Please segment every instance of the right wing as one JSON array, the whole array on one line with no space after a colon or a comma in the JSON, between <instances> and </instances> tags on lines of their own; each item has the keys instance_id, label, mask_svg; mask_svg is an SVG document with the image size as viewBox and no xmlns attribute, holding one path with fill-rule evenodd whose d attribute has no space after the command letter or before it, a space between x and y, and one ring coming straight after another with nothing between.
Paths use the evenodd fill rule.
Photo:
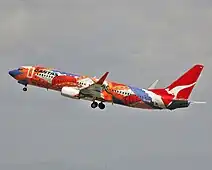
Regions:
<instances>
[{"instance_id":1,"label":"right wing","mask_svg":"<svg viewBox=\"0 0 212 170\"><path fill-rule=\"evenodd\" d=\"M104 82L106 79L109 73L110 72L106 72L97 82L95 82L87 87L85 87L81 89L80 90L80 96L88 97L95 98L93 99L100 98L98 99L102 98L101 93L102 95L101 91L105 89Z\"/></svg>"}]
</instances>

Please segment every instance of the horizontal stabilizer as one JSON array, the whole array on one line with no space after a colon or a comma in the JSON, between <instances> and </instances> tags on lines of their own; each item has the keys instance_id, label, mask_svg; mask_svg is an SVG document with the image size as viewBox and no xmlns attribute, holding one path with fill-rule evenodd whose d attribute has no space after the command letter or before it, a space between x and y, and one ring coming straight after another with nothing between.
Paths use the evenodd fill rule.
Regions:
<instances>
[{"instance_id":1,"label":"horizontal stabilizer","mask_svg":"<svg viewBox=\"0 0 212 170\"><path fill-rule=\"evenodd\" d=\"M154 89L158 83L160 81L158 80L157 80L151 84L148 88L149 89Z\"/></svg>"},{"instance_id":2,"label":"horizontal stabilizer","mask_svg":"<svg viewBox=\"0 0 212 170\"><path fill-rule=\"evenodd\" d=\"M206 102L204 101L190 101L192 105L193 104L206 104Z\"/></svg>"}]
</instances>

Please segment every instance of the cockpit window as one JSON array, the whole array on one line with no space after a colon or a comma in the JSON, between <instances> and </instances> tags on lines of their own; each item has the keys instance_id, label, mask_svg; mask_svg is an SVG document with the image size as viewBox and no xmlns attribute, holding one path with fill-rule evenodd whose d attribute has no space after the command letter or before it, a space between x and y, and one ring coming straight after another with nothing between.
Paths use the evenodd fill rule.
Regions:
<instances>
[{"instance_id":1,"label":"cockpit window","mask_svg":"<svg viewBox=\"0 0 212 170\"><path fill-rule=\"evenodd\" d=\"M23 70L23 68L18 68L18 72L19 71Z\"/></svg>"}]
</instances>

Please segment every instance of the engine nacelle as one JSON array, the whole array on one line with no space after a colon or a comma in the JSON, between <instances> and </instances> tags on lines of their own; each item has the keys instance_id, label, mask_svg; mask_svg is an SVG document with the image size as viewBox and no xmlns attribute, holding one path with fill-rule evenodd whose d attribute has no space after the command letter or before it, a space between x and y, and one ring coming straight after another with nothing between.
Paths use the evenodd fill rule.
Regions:
<instances>
[{"instance_id":1,"label":"engine nacelle","mask_svg":"<svg viewBox=\"0 0 212 170\"><path fill-rule=\"evenodd\" d=\"M74 99L79 98L79 91L80 93L79 89L71 87L63 87L61 91L61 95L67 97L72 98L76 98Z\"/></svg>"}]
</instances>

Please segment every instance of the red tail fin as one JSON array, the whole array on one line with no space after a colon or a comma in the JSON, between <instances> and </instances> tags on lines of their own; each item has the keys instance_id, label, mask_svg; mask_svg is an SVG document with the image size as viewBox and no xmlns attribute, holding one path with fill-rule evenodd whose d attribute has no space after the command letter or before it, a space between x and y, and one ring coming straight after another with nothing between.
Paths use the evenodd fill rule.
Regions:
<instances>
[{"instance_id":1,"label":"red tail fin","mask_svg":"<svg viewBox=\"0 0 212 170\"><path fill-rule=\"evenodd\" d=\"M198 65L195 65L189 70L185 73L179 78L166 88L167 92L168 92L174 95L176 97L174 98L183 99L188 99L202 71L204 67L204 66L200 64L196 64Z\"/></svg>"}]
</instances>

